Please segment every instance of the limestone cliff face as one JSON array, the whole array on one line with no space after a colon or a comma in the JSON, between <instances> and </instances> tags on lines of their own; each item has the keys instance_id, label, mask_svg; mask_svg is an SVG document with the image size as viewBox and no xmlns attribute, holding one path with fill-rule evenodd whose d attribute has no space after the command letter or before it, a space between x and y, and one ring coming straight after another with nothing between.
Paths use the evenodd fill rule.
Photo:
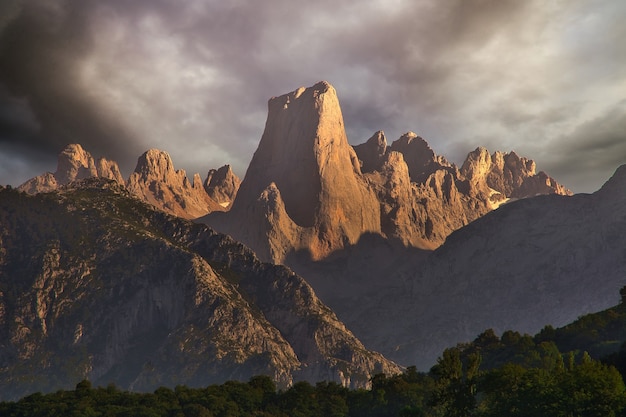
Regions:
<instances>
[{"instance_id":1,"label":"limestone cliff face","mask_svg":"<svg viewBox=\"0 0 626 417\"><path fill-rule=\"evenodd\" d=\"M151 204L177 216L190 219L201 217L212 211L222 211L224 208L211 199L204 189L199 176L195 176L193 183L189 181L184 170L175 170L171 158L166 152L155 149L151 149L139 157L135 170L130 176L127 183L129 191Z\"/></svg>"},{"instance_id":2,"label":"limestone cliff face","mask_svg":"<svg viewBox=\"0 0 626 417\"><path fill-rule=\"evenodd\" d=\"M269 111L264 133L247 171L227 220L222 219L211 223L238 238L242 238L261 254L268 254L268 247L280 248L275 255L289 250L308 251L313 259L320 259L350 244L356 243L363 233L380 232L379 210L375 195L363 179L355 152L347 142L342 115L334 88L326 82L321 82L312 87L300 89L269 101ZM255 231L256 225L240 221L252 213L258 213L263 203L264 195L277 193L268 187L275 187L281 197L277 204L283 207L289 220L295 226L280 231L278 225L270 225L269 230ZM271 257L273 261L281 262L285 259L278 256ZM279 241L280 235L287 235L284 241ZM259 233L265 236L258 241Z\"/></svg>"},{"instance_id":3,"label":"limestone cliff face","mask_svg":"<svg viewBox=\"0 0 626 417\"><path fill-rule=\"evenodd\" d=\"M76 182L51 193L40 193L34 196L8 189L0 189L0 333L0 398L14 398L30 392L72 388L79 379L88 378L98 385L113 382L120 387L153 391L157 386L182 384L200 386L232 379L246 380L257 374L271 375L283 387L298 379L336 381L352 387L364 387L375 372L397 373L400 369L377 353L369 352L320 300L304 280L286 267L261 263L254 253L241 244L202 225L195 224L159 211L133 197L123 186L104 179L92 178Z\"/></svg>"},{"instance_id":4,"label":"limestone cliff face","mask_svg":"<svg viewBox=\"0 0 626 417\"><path fill-rule=\"evenodd\" d=\"M492 200L514 198L524 198L547 194L572 195L570 191L543 172L536 173L536 165L534 161L519 156L514 152L507 153L497 152L490 155L487 149L479 147L468 155L461 168L461 175L469 180L471 192L475 194L490 194Z\"/></svg>"},{"instance_id":5,"label":"limestone cliff face","mask_svg":"<svg viewBox=\"0 0 626 417\"><path fill-rule=\"evenodd\" d=\"M534 161L519 157L513 152L505 154L497 152L492 155L483 147L469 153L460 170L441 156L437 155L423 139L410 131L388 146L383 132L378 132L365 143L354 147L368 182L376 192L381 208L381 223L382 231L386 237L400 240L405 245L423 249L433 249L441 245L450 234L511 199L526 198L541 194L553 194L570 195L569 191L542 172L536 175Z\"/></svg>"},{"instance_id":6,"label":"limestone cliff face","mask_svg":"<svg viewBox=\"0 0 626 417\"><path fill-rule=\"evenodd\" d=\"M110 161L104 158L99 158L96 162L97 177L104 178L113 180L120 184L124 184L125 181L120 171L118 164L114 161Z\"/></svg>"}]
</instances>

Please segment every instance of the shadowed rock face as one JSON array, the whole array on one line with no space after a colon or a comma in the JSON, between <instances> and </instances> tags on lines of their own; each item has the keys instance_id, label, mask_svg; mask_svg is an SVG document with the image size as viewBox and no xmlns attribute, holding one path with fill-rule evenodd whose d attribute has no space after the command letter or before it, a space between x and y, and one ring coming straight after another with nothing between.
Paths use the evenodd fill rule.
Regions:
<instances>
[{"instance_id":1,"label":"shadowed rock face","mask_svg":"<svg viewBox=\"0 0 626 417\"><path fill-rule=\"evenodd\" d=\"M379 208L375 196L362 177L355 152L347 141L341 111L334 88L326 82L321 82L312 87L300 89L269 101L269 111L264 133L242 183L232 209L227 216L208 222L240 239L244 238L263 258L281 262L289 250L308 250L313 258L320 259L350 243L355 243L362 234L368 232L380 232ZM273 222L261 221L272 217ZM252 218L257 221L241 220Z\"/></svg>"},{"instance_id":2,"label":"shadowed rock face","mask_svg":"<svg viewBox=\"0 0 626 417\"><path fill-rule=\"evenodd\" d=\"M379 372L395 373L401 370L381 355L367 350L319 299L307 283L287 267L261 263L252 251L235 241L208 228L161 212L133 197L123 186L103 179L89 178L52 192L32 196L13 190L0 188L0 399L16 398L31 392L70 388L86 377L100 386L112 382L123 388L150 391L161 385L205 386L231 379L246 380L257 374L271 375L283 387L297 380L330 380L354 387L366 387L372 375Z\"/></svg>"},{"instance_id":3,"label":"shadowed rock face","mask_svg":"<svg viewBox=\"0 0 626 417\"><path fill-rule=\"evenodd\" d=\"M218 169L219 170L212 169L208 172L207 177L204 183L204 188L210 198L225 208L230 206L234 200L240 187L241 181L232 170L231 165L225 165Z\"/></svg>"},{"instance_id":4,"label":"shadowed rock face","mask_svg":"<svg viewBox=\"0 0 626 417\"><path fill-rule=\"evenodd\" d=\"M354 146L354 149L361 163L361 171L364 173L380 170L387 152L387 141L383 131L377 131L372 137L362 144Z\"/></svg>"}]
</instances>

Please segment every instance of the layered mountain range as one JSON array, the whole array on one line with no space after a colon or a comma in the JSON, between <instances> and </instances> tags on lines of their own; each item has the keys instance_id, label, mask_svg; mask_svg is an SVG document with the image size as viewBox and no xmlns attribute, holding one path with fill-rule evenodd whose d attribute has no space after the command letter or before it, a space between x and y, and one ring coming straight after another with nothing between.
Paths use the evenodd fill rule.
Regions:
<instances>
[{"instance_id":1,"label":"layered mountain range","mask_svg":"<svg viewBox=\"0 0 626 417\"><path fill-rule=\"evenodd\" d=\"M415 364L421 369L428 369L445 348L459 341L468 341L489 327L499 332L512 329L533 334L546 325L561 326L571 322L581 315L605 309L615 304L619 298L619 291L626 283L626 165L622 165L600 190L592 194L578 194L573 196L545 195L509 203L452 233L436 251L417 251L373 238L352 248L340 258L323 262L294 262L294 268L304 274L320 296L366 345L403 364Z\"/></svg>"},{"instance_id":2,"label":"layered mountain range","mask_svg":"<svg viewBox=\"0 0 626 417\"><path fill-rule=\"evenodd\" d=\"M197 289L180 296L184 315L196 317L170 324L147 363L127 358L142 348L128 348L108 357L109 370L88 375L117 375L118 369L156 368L155 374L138 371L124 377L129 386L151 386L147 381L173 382L176 369L192 369L190 381L204 383L196 375L244 376L250 370L263 370L288 383L291 378L328 376L345 383L360 384L375 368L393 372L394 364L366 350L338 319L369 347L402 364L429 368L444 348L469 339L487 328L536 332L545 324L562 325L583 314L612 306L626 278L626 217L622 214L626 196L624 166L597 194L576 196L545 173L536 171L536 163L513 152L490 152L482 147L470 152L460 167L435 154L426 141L410 131L389 144L382 130L357 147L348 143L336 90L325 81L269 100L265 131L241 183L228 166L209 171L204 183L198 174L189 182L184 171L175 169L167 153L152 149L140 157L136 169L125 182L114 162L94 159L78 145L70 145L60 154L57 171L33 179L18 188L34 196L4 191L28 205L38 206L37 200L68 201L65 196L96 198L98 187L124 197L117 209L143 201L166 213L208 224L211 229L159 213L133 219L129 211L100 252L96 246L83 263L108 259L116 241L129 248L128 230L191 256L235 289L224 298L243 300L251 309L253 321L240 327L278 329L277 337L257 334L234 339L276 340L273 346L266 345L270 360L212 361L219 349L201 340L218 340L220 332L238 333L226 324L197 324L215 312L191 302ZM192 288L205 280L192 269L177 270L164 260L172 257L169 250L158 255L114 257L115 271L98 266L106 277L124 268L119 287L149 267ZM288 312L298 312L297 317L318 317L327 311L332 329L344 329L350 347L343 357L319 346L321 340L339 341L341 336L320 336ZM40 262L30 269L32 286L12 290L13 294L36 293L50 268ZM94 223L110 221L106 214L83 210L85 202L64 204L62 209ZM186 343L170 335L188 334L193 323L198 350L179 350ZM157 314L145 307L150 320L145 328L170 320L174 310ZM243 258L252 260L246 278L226 260ZM42 364L14 353L0 355L7 363ZM57 325L70 340L78 324L65 319ZM38 306L54 293L46 292L41 299L24 297L26 305ZM37 325L37 308L33 307L23 333ZM1 248L8 254L17 238L3 239ZM162 278L148 278L140 287L146 291ZM166 368L165 356L178 356L181 362ZM288 279L296 280L304 290L289 291ZM102 328L97 340L105 340L112 328ZM235 352L261 351L232 344ZM62 242L66 239L50 234L44 241ZM218 313L228 323L241 316ZM10 232L15 234L29 222L26 218ZM161 299L151 298L147 305L162 305L165 293ZM206 287L210 298L225 291ZM135 347L124 339L111 344ZM28 262L29 257L16 257L12 263ZM73 180L95 177L79 186ZM142 327L127 329L129 338ZM255 363L241 372L237 365ZM47 259L46 250L33 256ZM100 242L94 235L83 242ZM240 241L252 249L255 254L234 241ZM90 287L92 282L74 278ZM233 240L211 230L231 235ZM302 300L302 291L312 296ZM200 242L222 242L213 246ZM269 264L286 264L290 269ZM157 256L153 267L150 256Z\"/></svg>"},{"instance_id":3,"label":"layered mountain range","mask_svg":"<svg viewBox=\"0 0 626 417\"><path fill-rule=\"evenodd\" d=\"M247 247L204 226L165 214L144 203L115 181L92 177L34 197L11 189L0 189L0 390L3 398L15 398L30 392L69 388L85 377L102 386L111 383L135 390L153 390L159 386L183 384L198 386L261 374L271 375L280 385L287 386L295 380L332 380L351 387L366 387L374 372L395 373L401 369L378 354L368 351L316 296L312 288L289 268L260 262Z\"/></svg>"}]
</instances>

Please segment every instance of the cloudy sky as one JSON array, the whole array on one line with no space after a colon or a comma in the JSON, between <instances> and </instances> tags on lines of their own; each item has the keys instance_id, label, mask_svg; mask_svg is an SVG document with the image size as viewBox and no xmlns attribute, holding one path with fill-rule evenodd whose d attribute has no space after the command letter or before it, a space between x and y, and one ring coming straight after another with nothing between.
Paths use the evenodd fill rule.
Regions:
<instances>
[{"instance_id":1,"label":"cloudy sky","mask_svg":"<svg viewBox=\"0 0 626 417\"><path fill-rule=\"evenodd\" d=\"M459 164L477 146L506 151L513 150L536 161L539 167L576 192L594 192L626 158L626 2L622 0L446 0L320 0L316 1L274 0L130 0L1 0L0 5L0 184L18 185L32 176L56 169L56 155L67 143L80 143L96 157L103 156L118 161L126 177L133 170L138 156L150 147L169 151L176 167L205 176L208 170L229 163L242 178L261 137L269 98L327 79L338 92L351 144L364 143L376 130L384 130L390 142L410 130L426 139L436 152Z\"/></svg>"}]
</instances>

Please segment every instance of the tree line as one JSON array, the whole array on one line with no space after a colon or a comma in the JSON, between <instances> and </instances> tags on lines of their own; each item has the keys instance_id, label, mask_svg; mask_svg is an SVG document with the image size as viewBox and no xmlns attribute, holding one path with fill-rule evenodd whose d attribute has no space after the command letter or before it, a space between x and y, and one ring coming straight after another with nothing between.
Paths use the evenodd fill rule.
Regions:
<instances>
[{"instance_id":1,"label":"tree line","mask_svg":"<svg viewBox=\"0 0 626 417\"><path fill-rule=\"evenodd\" d=\"M388 417L463 417L468 416L491 417L501 416L556 417L626 417L626 389L622 376L614 366L593 359L585 352L560 352L554 343L513 332L505 332L500 339L493 331L486 331L470 343L445 350L429 372L418 372L415 367L408 367L403 374L391 376L377 374L371 380L371 389L351 390L333 382L297 382L285 390L279 390L269 376L256 376L245 382L230 381L201 388L178 386L173 389L162 387L151 393L124 392L115 386L93 387L89 381L82 381L72 390L63 390L47 394L35 393L15 402L0 402L0 415L8 417L219 417Z\"/></svg>"},{"instance_id":2,"label":"tree line","mask_svg":"<svg viewBox=\"0 0 626 417\"><path fill-rule=\"evenodd\" d=\"M472 341L445 350L429 372L420 372L414 367L408 367L402 374L390 376L379 374L372 377L370 389L351 390L333 382L297 382L287 389L280 391L269 376L256 376L245 382L233 381L201 388L178 386L173 389L162 387L151 393L126 392L111 384L105 387L93 387L89 381L80 381L73 390L61 390L48 394L36 393L13 402L0 402L0 416L7 417L249 417L582 417L626 417L626 343L626 287L621 291L622 302L613 308L581 317L570 325L557 329L547 326L535 336L506 330L499 338L493 330L486 330Z\"/></svg>"}]
</instances>

